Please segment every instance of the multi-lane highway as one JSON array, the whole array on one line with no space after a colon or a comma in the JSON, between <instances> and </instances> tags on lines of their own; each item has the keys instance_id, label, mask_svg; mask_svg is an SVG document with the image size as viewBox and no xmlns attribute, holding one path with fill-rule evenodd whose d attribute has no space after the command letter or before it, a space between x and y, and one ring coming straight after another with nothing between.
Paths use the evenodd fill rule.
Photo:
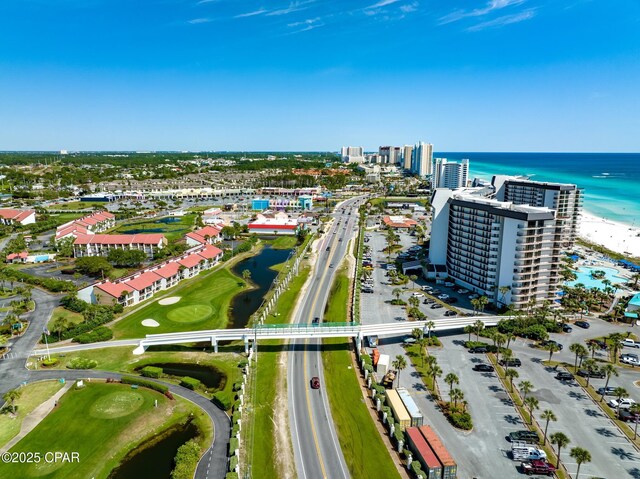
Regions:
<instances>
[{"instance_id":1,"label":"multi-lane highway","mask_svg":"<svg viewBox=\"0 0 640 479\"><path fill-rule=\"evenodd\" d=\"M324 385L321 351L321 340L313 339L292 341L288 361L288 391L289 413L293 447L298 477L302 479L329 478L349 478L349 473L336 434ZM355 236L358 218L357 206L362 199L356 198L345 202L336 210L332 226L320 243L318 248L316 265L293 322L300 323L311 323L315 317L322 320L335 272L345 255L349 240ZM311 377L318 377L321 385L319 389L311 389L310 384Z\"/></svg>"}]
</instances>

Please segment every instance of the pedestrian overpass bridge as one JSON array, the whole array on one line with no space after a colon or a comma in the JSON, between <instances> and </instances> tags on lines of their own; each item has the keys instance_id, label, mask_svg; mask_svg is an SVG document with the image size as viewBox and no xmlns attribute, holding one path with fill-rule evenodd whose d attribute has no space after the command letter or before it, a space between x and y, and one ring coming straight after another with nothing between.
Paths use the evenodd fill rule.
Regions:
<instances>
[{"instance_id":1,"label":"pedestrian overpass bridge","mask_svg":"<svg viewBox=\"0 0 640 479\"><path fill-rule=\"evenodd\" d=\"M143 354L149 346L197 343L209 343L218 353L218 342L223 341L243 341L247 353L250 343L257 343L261 340L270 339L304 339L338 337L356 337L360 348L365 336L396 336L410 333L418 328L427 333L429 329L433 332L459 330L478 321L482 321L485 326L494 326L505 316L472 316L416 321L397 321L385 323L364 325L351 323L290 324L274 325L262 324L251 328L207 330L160 334L149 334L144 338L112 341L80 345L71 345L59 347L50 347L50 352L58 353L109 347L126 346L135 346L134 354ZM31 353L36 356L45 356L48 352L42 348Z\"/></svg>"}]
</instances>

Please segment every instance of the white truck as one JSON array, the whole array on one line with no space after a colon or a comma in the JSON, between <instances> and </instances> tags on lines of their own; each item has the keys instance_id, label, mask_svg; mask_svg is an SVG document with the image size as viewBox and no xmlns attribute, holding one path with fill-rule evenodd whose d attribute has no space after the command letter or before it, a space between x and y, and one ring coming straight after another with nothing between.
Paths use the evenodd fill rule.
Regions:
<instances>
[{"instance_id":1,"label":"white truck","mask_svg":"<svg viewBox=\"0 0 640 479\"><path fill-rule=\"evenodd\" d=\"M377 365L377 371L378 373L381 377L385 375L388 371L390 362L390 358L389 355L383 354L382 353L379 357Z\"/></svg>"},{"instance_id":2,"label":"white truck","mask_svg":"<svg viewBox=\"0 0 640 479\"><path fill-rule=\"evenodd\" d=\"M531 444L523 442L514 442L511 449L512 459L519 461L546 460L547 456L543 450L536 447Z\"/></svg>"}]
</instances>

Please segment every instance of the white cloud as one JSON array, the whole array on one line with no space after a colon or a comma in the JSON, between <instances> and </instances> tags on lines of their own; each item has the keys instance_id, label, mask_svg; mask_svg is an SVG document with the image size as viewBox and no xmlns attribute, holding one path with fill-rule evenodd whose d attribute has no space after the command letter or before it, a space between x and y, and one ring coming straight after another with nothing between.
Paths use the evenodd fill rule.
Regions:
<instances>
[{"instance_id":1,"label":"white cloud","mask_svg":"<svg viewBox=\"0 0 640 479\"><path fill-rule=\"evenodd\" d=\"M234 18L242 18L254 16L263 14L267 12L267 10L263 8L260 8L260 9L253 11L241 14L236 15Z\"/></svg>"},{"instance_id":2,"label":"white cloud","mask_svg":"<svg viewBox=\"0 0 640 479\"><path fill-rule=\"evenodd\" d=\"M194 18L196 19L189 20L186 22L193 25L197 24L201 24L208 23L212 21L212 19L208 18Z\"/></svg>"},{"instance_id":3,"label":"white cloud","mask_svg":"<svg viewBox=\"0 0 640 479\"><path fill-rule=\"evenodd\" d=\"M402 5L398 8L404 13L411 13L417 10L419 3L416 1L413 2L408 4Z\"/></svg>"},{"instance_id":4,"label":"white cloud","mask_svg":"<svg viewBox=\"0 0 640 479\"><path fill-rule=\"evenodd\" d=\"M365 10L371 9L375 9L397 3L402 0L381 0L376 3L365 7Z\"/></svg>"},{"instance_id":5,"label":"white cloud","mask_svg":"<svg viewBox=\"0 0 640 479\"><path fill-rule=\"evenodd\" d=\"M292 27L293 28L305 25L307 26L315 24L321 20L320 16L315 18L296 22L295 22L287 24L288 27Z\"/></svg>"},{"instance_id":6,"label":"white cloud","mask_svg":"<svg viewBox=\"0 0 640 479\"><path fill-rule=\"evenodd\" d=\"M307 5L315 2L317 0L308 0L304 1L295 1L290 3L288 7L280 9L274 10L266 14L268 16L275 16L286 15L295 12L305 10L309 7Z\"/></svg>"},{"instance_id":7,"label":"white cloud","mask_svg":"<svg viewBox=\"0 0 640 479\"><path fill-rule=\"evenodd\" d=\"M483 22L467 28L467 31L473 32L483 30L489 28L497 28L511 24L519 23L530 19L535 16L535 9L530 9L514 14L501 16L489 21Z\"/></svg>"},{"instance_id":8,"label":"white cloud","mask_svg":"<svg viewBox=\"0 0 640 479\"><path fill-rule=\"evenodd\" d=\"M507 7L519 5L525 2L527 0L490 0L484 8L475 9L470 11L462 10L457 10L440 18L440 25L458 21L464 18L483 16L488 14L494 11L503 9Z\"/></svg>"}]
</instances>

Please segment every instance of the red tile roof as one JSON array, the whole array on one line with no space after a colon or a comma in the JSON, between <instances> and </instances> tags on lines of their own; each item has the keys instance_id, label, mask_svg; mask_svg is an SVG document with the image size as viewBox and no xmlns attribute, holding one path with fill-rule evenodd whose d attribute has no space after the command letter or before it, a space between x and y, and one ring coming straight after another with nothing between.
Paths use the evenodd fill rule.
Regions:
<instances>
[{"instance_id":1,"label":"red tile roof","mask_svg":"<svg viewBox=\"0 0 640 479\"><path fill-rule=\"evenodd\" d=\"M415 220L409 218L401 217L396 217L384 216L383 221L386 226L396 228L409 228L418 224Z\"/></svg>"},{"instance_id":2,"label":"red tile roof","mask_svg":"<svg viewBox=\"0 0 640 479\"><path fill-rule=\"evenodd\" d=\"M191 254L185 258L178 261L180 264L187 268L192 268L199 264L203 259L202 257L197 254Z\"/></svg>"},{"instance_id":3,"label":"red tile roof","mask_svg":"<svg viewBox=\"0 0 640 479\"><path fill-rule=\"evenodd\" d=\"M119 298L123 291L129 293L133 291L133 289L125 283L115 283L107 282L95 286L95 287L116 298Z\"/></svg>"},{"instance_id":4,"label":"red tile roof","mask_svg":"<svg viewBox=\"0 0 640 479\"><path fill-rule=\"evenodd\" d=\"M23 252L17 253L12 253L6 256L6 260L12 260L17 258L24 259L28 257L28 252L24 251Z\"/></svg>"},{"instance_id":5,"label":"red tile roof","mask_svg":"<svg viewBox=\"0 0 640 479\"><path fill-rule=\"evenodd\" d=\"M32 210L27 210L5 209L0 209L0 217L5 219L17 221L19 222L25 219L36 211Z\"/></svg>"},{"instance_id":6,"label":"red tile roof","mask_svg":"<svg viewBox=\"0 0 640 479\"><path fill-rule=\"evenodd\" d=\"M167 279L178 274L180 265L178 262L170 262L156 270L154 272L159 275Z\"/></svg>"},{"instance_id":7,"label":"red tile roof","mask_svg":"<svg viewBox=\"0 0 640 479\"><path fill-rule=\"evenodd\" d=\"M136 244L157 245L162 241L166 239L164 235L155 233L151 234L142 234L126 235L122 234L118 235L100 234L90 234L78 235L74 243L78 245L93 244L103 244L126 245Z\"/></svg>"},{"instance_id":8,"label":"red tile roof","mask_svg":"<svg viewBox=\"0 0 640 479\"><path fill-rule=\"evenodd\" d=\"M149 271L142 274L136 278L126 281L126 284L132 288L139 291L144 289L163 279L159 275L151 271Z\"/></svg>"},{"instance_id":9,"label":"red tile roof","mask_svg":"<svg viewBox=\"0 0 640 479\"><path fill-rule=\"evenodd\" d=\"M207 245L205 248L197 253L198 255L203 257L206 259L213 259L222 254L223 252L222 250L212 245Z\"/></svg>"}]
</instances>

